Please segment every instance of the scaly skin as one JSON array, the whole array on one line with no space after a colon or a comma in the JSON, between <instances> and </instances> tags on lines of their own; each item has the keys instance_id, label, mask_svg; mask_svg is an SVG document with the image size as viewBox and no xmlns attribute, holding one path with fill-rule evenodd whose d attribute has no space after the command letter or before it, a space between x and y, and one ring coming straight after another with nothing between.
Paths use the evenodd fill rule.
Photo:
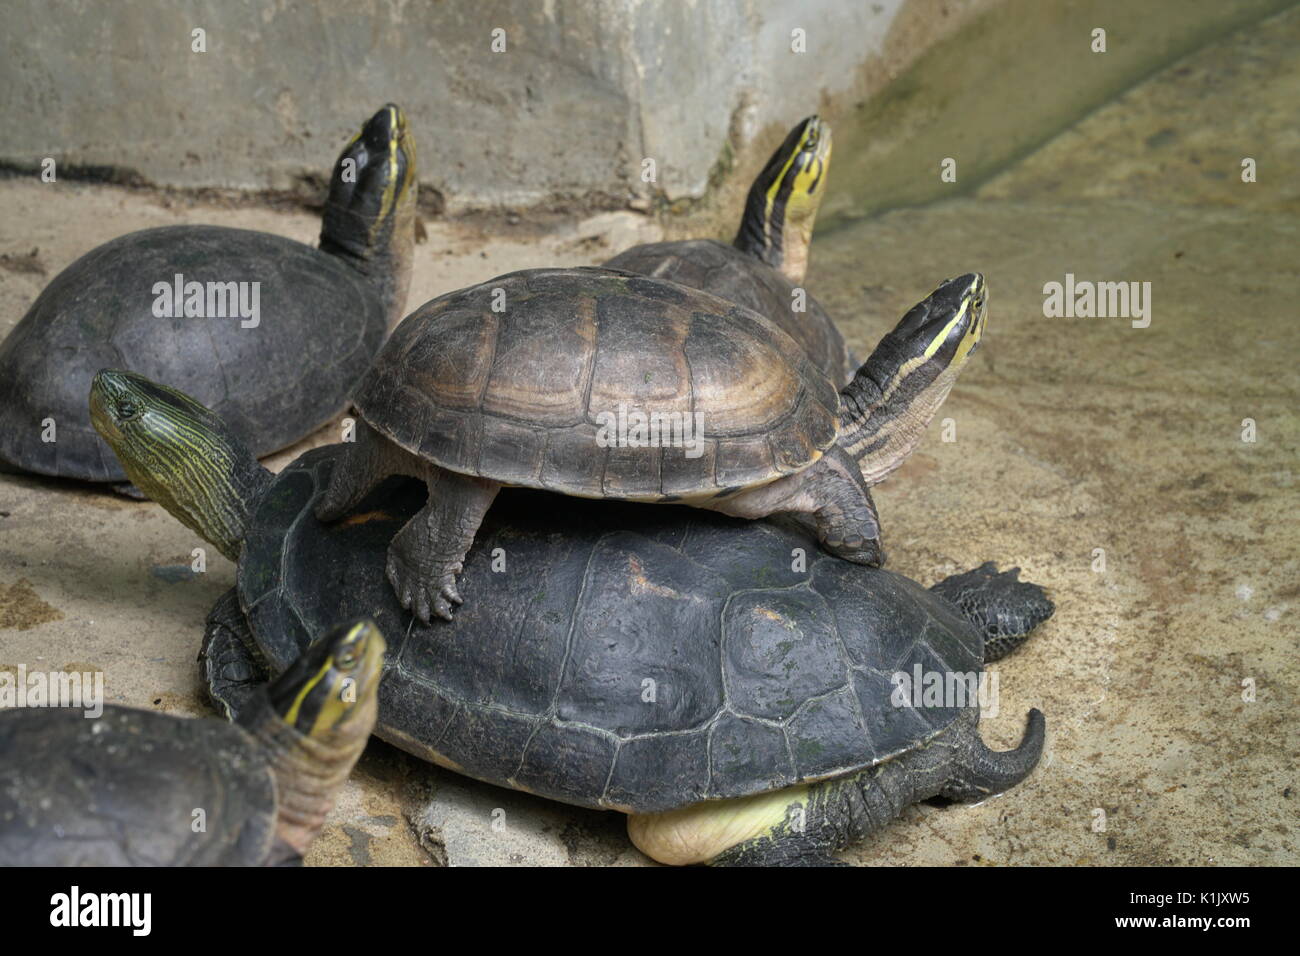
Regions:
<instances>
[{"instance_id":1,"label":"scaly skin","mask_svg":"<svg viewBox=\"0 0 1300 956\"><path fill-rule=\"evenodd\" d=\"M1036 626L1049 618L1054 611L1054 605L1040 585L1019 581L1019 567L999 573L993 562L987 562L976 569L944 579L933 586L931 591L952 603L984 634L984 660L986 664L1001 659L1021 645Z\"/></svg>"},{"instance_id":2,"label":"scaly skin","mask_svg":"<svg viewBox=\"0 0 1300 956\"><path fill-rule=\"evenodd\" d=\"M89 400L92 423L117 456L130 479L171 514L216 547L233 562L239 558L250 515L273 478L221 418L185 394L157 384L137 374L118 370L102 370L93 379Z\"/></svg>"},{"instance_id":3,"label":"scaly skin","mask_svg":"<svg viewBox=\"0 0 1300 956\"><path fill-rule=\"evenodd\" d=\"M198 658L203 683L213 704L230 720L249 709L258 690L272 678L270 668L257 644L246 617L239 604L237 590L233 588L221 597L209 613L205 623L205 633Z\"/></svg>"},{"instance_id":4,"label":"scaly skin","mask_svg":"<svg viewBox=\"0 0 1300 956\"><path fill-rule=\"evenodd\" d=\"M480 524L501 486L495 482L454 472L427 464L428 504L395 535L389 549L386 572L401 605L427 624L432 614L450 620L453 605L463 603L455 582Z\"/></svg>"},{"instance_id":5,"label":"scaly skin","mask_svg":"<svg viewBox=\"0 0 1300 956\"><path fill-rule=\"evenodd\" d=\"M880 543L879 519L869 489L853 461L837 446L833 446L819 461L803 471L709 505L714 510L736 517L755 519L779 512L795 515L811 524L821 544L828 552L856 563L879 567L884 563L885 555Z\"/></svg>"},{"instance_id":6,"label":"scaly skin","mask_svg":"<svg viewBox=\"0 0 1300 956\"><path fill-rule=\"evenodd\" d=\"M335 165L322 223L319 249L342 260L369 278L383 303L390 331L402 318L412 273L418 186L417 149L401 109L388 103L364 125L360 133L345 147ZM344 159L351 160L349 169L354 178L344 178Z\"/></svg>"},{"instance_id":7,"label":"scaly skin","mask_svg":"<svg viewBox=\"0 0 1300 956\"><path fill-rule=\"evenodd\" d=\"M309 646L286 672L260 691L236 720L259 742L276 778L278 842L300 857L319 832L340 788L363 751L378 717L378 688L383 671L386 643L375 624L360 620L336 627Z\"/></svg>"}]
</instances>

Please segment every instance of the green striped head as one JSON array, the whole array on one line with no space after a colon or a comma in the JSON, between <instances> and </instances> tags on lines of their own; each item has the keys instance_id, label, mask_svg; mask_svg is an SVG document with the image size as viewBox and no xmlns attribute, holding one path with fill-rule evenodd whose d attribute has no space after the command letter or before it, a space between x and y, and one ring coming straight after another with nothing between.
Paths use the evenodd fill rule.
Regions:
<instances>
[{"instance_id":1,"label":"green striped head","mask_svg":"<svg viewBox=\"0 0 1300 956\"><path fill-rule=\"evenodd\" d=\"M95 375L89 398L91 422L116 455L133 484L234 561L238 558L251 509L268 476L248 449L220 417L186 394L129 371L105 369Z\"/></svg>"},{"instance_id":2,"label":"green striped head","mask_svg":"<svg viewBox=\"0 0 1300 956\"><path fill-rule=\"evenodd\" d=\"M805 271L815 218L825 191L832 146L831 126L816 116L810 116L794 128L771 157L750 189L744 218L735 244L784 272L792 282L801 283Z\"/></svg>"},{"instance_id":3,"label":"green striped head","mask_svg":"<svg viewBox=\"0 0 1300 956\"><path fill-rule=\"evenodd\" d=\"M358 752L373 728L377 710L377 693L383 671L386 643L378 627L370 620L358 620L334 628L310 645L286 671L267 687L272 708L284 723L313 740L335 746L355 744Z\"/></svg>"}]
</instances>

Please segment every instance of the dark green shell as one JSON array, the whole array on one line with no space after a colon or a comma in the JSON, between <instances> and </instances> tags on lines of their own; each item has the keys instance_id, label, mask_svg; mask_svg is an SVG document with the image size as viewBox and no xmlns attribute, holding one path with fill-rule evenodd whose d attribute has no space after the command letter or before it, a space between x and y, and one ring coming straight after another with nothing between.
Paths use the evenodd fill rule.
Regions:
<instances>
[{"instance_id":1,"label":"dark green shell","mask_svg":"<svg viewBox=\"0 0 1300 956\"><path fill-rule=\"evenodd\" d=\"M261 649L277 673L328 623L365 613L373 616L391 644L381 693L378 734L406 750L484 780L579 805L648 812L775 789L871 766L929 739L956 719L959 710L891 706L892 674L921 665L927 672L982 671L982 636L951 606L908 578L826 556L810 536L766 522L742 522L700 509L572 500L519 489L502 492L482 525L459 582L465 602L453 619L422 626L398 606L383 568L392 536L424 502L422 484L390 478L347 518L325 526L310 511L327 484L339 445L310 451L279 475L257 508L240 567L238 593Z\"/></svg>"},{"instance_id":2,"label":"dark green shell","mask_svg":"<svg viewBox=\"0 0 1300 956\"><path fill-rule=\"evenodd\" d=\"M106 706L100 718L87 719L81 710L64 708L0 710L0 865L49 866L193 866L258 865L266 862L275 843L276 795L273 776L253 738L238 727L213 720L195 720L124 707ZM193 832L196 809L204 811L205 831Z\"/></svg>"},{"instance_id":3,"label":"dark green shell","mask_svg":"<svg viewBox=\"0 0 1300 956\"><path fill-rule=\"evenodd\" d=\"M857 368L843 337L828 313L810 294L805 298L806 312L796 312L792 309L795 286L784 274L756 257L716 240L680 240L639 245L607 261L605 267L665 279L708 292L757 312L776 324L802 347L812 363L837 385L848 384Z\"/></svg>"},{"instance_id":4,"label":"dark green shell","mask_svg":"<svg viewBox=\"0 0 1300 956\"><path fill-rule=\"evenodd\" d=\"M333 256L289 239L260 232L209 226L173 226L134 232L93 249L56 276L0 346L0 463L43 474L98 481L125 481L119 462L90 424L87 399L93 375L102 368L122 368L184 390L221 416L259 456L299 440L338 412L384 339L387 320L378 294L361 273ZM238 318L158 318L153 313L155 282L171 283L178 272L186 282L259 282L259 326L243 329ZM43 421L53 418L57 441L43 441Z\"/></svg>"},{"instance_id":5,"label":"dark green shell","mask_svg":"<svg viewBox=\"0 0 1300 956\"><path fill-rule=\"evenodd\" d=\"M356 391L354 405L369 424L411 452L451 470L506 483L588 497L657 499L708 495L762 483L807 468L836 440L840 399L834 385L777 326L753 312L709 294L665 281L602 269L527 269L436 298L402 320ZM620 409L681 416L702 427L698 449L662 442L648 448L602 442L602 415L617 416Z\"/></svg>"}]
</instances>

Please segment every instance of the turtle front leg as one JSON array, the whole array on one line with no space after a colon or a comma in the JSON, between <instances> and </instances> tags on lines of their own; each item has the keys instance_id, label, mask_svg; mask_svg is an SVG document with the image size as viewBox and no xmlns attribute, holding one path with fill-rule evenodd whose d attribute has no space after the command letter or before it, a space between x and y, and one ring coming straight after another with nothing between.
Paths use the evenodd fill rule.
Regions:
<instances>
[{"instance_id":1,"label":"turtle front leg","mask_svg":"<svg viewBox=\"0 0 1300 956\"><path fill-rule=\"evenodd\" d=\"M883 565L885 557L880 541L879 519L868 486L852 459L840 447L834 446L820 460L804 471L707 505L711 509L737 517L754 519L777 513L790 513L809 523L822 545L829 553L856 563L874 566Z\"/></svg>"},{"instance_id":2,"label":"turtle front leg","mask_svg":"<svg viewBox=\"0 0 1300 956\"><path fill-rule=\"evenodd\" d=\"M383 480L394 474L401 474L419 478L424 477L418 459L394 444L363 421L358 420L353 442L345 443L344 453L338 457L333 469L328 487L315 507L315 514L319 520L328 522L343 516L358 504Z\"/></svg>"},{"instance_id":3,"label":"turtle front leg","mask_svg":"<svg viewBox=\"0 0 1300 956\"><path fill-rule=\"evenodd\" d=\"M387 575L401 604L427 625L432 614L451 620L452 605L463 603L456 585L456 578L483 518L501 487L497 482L449 471L427 463L424 476L428 487L428 503L395 535L388 552Z\"/></svg>"}]
</instances>

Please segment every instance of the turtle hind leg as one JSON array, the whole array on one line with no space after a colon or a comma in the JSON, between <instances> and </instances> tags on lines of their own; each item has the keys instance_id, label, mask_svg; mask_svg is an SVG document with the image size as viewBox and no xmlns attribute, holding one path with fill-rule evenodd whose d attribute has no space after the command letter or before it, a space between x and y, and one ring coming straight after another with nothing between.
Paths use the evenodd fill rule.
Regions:
<instances>
[{"instance_id":1,"label":"turtle hind leg","mask_svg":"<svg viewBox=\"0 0 1300 956\"><path fill-rule=\"evenodd\" d=\"M819 471L809 477L817 505L811 516L814 531L823 547L832 554L856 563L877 567L884 564L885 556L880 540L880 527L878 514L868 486L853 462L839 448L834 448L813 467Z\"/></svg>"},{"instance_id":2,"label":"turtle hind leg","mask_svg":"<svg viewBox=\"0 0 1300 956\"><path fill-rule=\"evenodd\" d=\"M736 866L763 865L802 866L843 865L831 855L878 832L900 815L907 806L938 794L951 775L955 750L940 737L928 746L909 751L874 767L809 786L805 800L791 804L785 819L768 832L735 845L716 855L709 862L713 865Z\"/></svg>"},{"instance_id":3,"label":"turtle hind leg","mask_svg":"<svg viewBox=\"0 0 1300 956\"><path fill-rule=\"evenodd\" d=\"M987 562L978 568L945 579L932 586L931 591L955 605L966 619L984 634L984 661L988 663L1002 658L1022 644L1034 628L1052 616L1055 606L1040 585L1019 581L1019 567L999 574L993 562Z\"/></svg>"},{"instance_id":4,"label":"turtle hind leg","mask_svg":"<svg viewBox=\"0 0 1300 956\"><path fill-rule=\"evenodd\" d=\"M880 831L912 804L940 794L957 771L958 759L970 750L966 738L946 732L930 742L870 768L816 783L733 801L708 802L669 813L629 818L629 833L637 847L660 862L681 863L706 862L717 866L813 866L842 865L833 854Z\"/></svg>"},{"instance_id":5,"label":"turtle hind leg","mask_svg":"<svg viewBox=\"0 0 1300 956\"><path fill-rule=\"evenodd\" d=\"M826 551L851 562L873 566L883 565L885 557L880 541L879 518L868 486L847 453L833 446L824 456L807 469L735 495L707 503L706 507L740 518L755 519L778 513L789 513L815 534Z\"/></svg>"},{"instance_id":6,"label":"turtle hind leg","mask_svg":"<svg viewBox=\"0 0 1300 956\"><path fill-rule=\"evenodd\" d=\"M363 421L358 421L354 441L345 444L345 451L335 462L328 486L315 507L316 517L322 521L332 521L347 513L364 499L379 483L394 474L404 474L423 478L422 469L417 463L418 459L377 433Z\"/></svg>"},{"instance_id":7,"label":"turtle hind leg","mask_svg":"<svg viewBox=\"0 0 1300 956\"><path fill-rule=\"evenodd\" d=\"M428 488L428 498L424 507L395 535L389 548L386 571L400 603L427 625L432 614L450 620L453 606L462 602L455 582L482 520L501 487L497 482L444 469L427 462L420 462Z\"/></svg>"},{"instance_id":8,"label":"turtle hind leg","mask_svg":"<svg viewBox=\"0 0 1300 956\"><path fill-rule=\"evenodd\" d=\"M726 867L846 867L851 865L834 857L830 849L817 841L798 836L789 836L780 840L754 840L725 851L709 861L709 866Z\"/></svg>"},{"instance_id":9,"label":"turtle hind leg","mask_svg":"<svg viewBox=\"0 0 1300 956\"><path fill-rule=\"evenodd\" d=\"M256 644L246 618L239 605L236 589L231 589L222 596L207 617L203 642L198 657L202 677L211 701L229 719L234 720L248 710L252 699L271 678L269 666Z\"/></svg>"},{"instance_id":10,"label":"turtle hind leg","mask_svg":"<svg viewBox=\"0 0 1300 956\"><path fill-rule=\"evenodd\" d=\"M987 747L978 734L978 709L973 709L955 725L926 744L866 770L811 786L802 807L765 835L740 843L717 855L712 862L723 865L775 864L802 865L830 859L831 853L879 832L909 805L938 796L954 801L973 802L1006 790L1023 781L1037 765L1045 742L1045 721L1041 712L1031 709L1022 743L1012 751L996 752Z\"/></svg>"},{"instance_id":11,"label":"turtle hind leg","mask_svg":"<svg viewBox=\"0 0 1300 956\"><path fill-rule=\"evenodd\" d=\"M1039 711L1031 711L1023 740L1016 749L1004 752L991 751L977 734L978 710L973 709L948 730L926 743L874 767L807 787L805 798L791 803L785 817L762 834L737 843L715 855L710 862L716 865L825 865L835 862L830 854L876 834L912 804L935 797L968 802L999 793L1021 782L1036 767L1044 744L1045 722Z\"/></svg>"}]
</instances>

